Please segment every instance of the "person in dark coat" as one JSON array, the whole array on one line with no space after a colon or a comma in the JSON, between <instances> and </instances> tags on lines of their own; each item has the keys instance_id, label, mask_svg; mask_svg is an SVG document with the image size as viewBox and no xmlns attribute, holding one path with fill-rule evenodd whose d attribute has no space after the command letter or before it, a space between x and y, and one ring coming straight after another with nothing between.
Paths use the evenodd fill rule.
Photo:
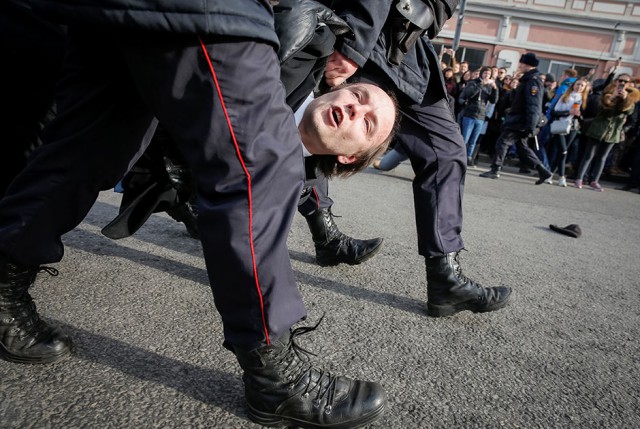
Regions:
<instances>
[{"instance_id":1,"label":"person in dark coat","mask_svg":"<svg viewBox=\"0 0 640 429\"><path fill-rule=\"evenodd\" d=\"M452 15L457 5L457 0L423 2L417 1L342 0L333 2L334 9L352 28L354 36L346 35L338 40L336 50L328 60L325 76L328 84L337 85L347 79L372 82L395 91L403 115L397 140L409 157L416 176L413 185L419 252L425 259L427 283L427 313L435 317L451 315L464 310L479 312L493 311L506 306L512 289L505 287L485 288L462 274L459 262L459 253L464 247L462 237L462 202L466 164L466 151L459 129L452 116L438 59L430 40L437 35L447 19Z\"/></svg>"},{"instance_id":2,"label":"person in dark coat","mask_svg":"<svg viewBox=\"0 0 640 429\"><path fill-rule=\"evenodd\" d=\"M76 0L33 0L34 11L69 25L65 73L57 87L57 116L43 132L44 145L35 150L24 170L13 181L0 203L0 357L12 362L51 363L69 356L72 348L69 337L40 319L28 291L40 270L57 275L57 270L42 265L59 261L63 255L61 235L78 225L92 206L101 190L112 189L148 144L158 120L175 140L196 178L200 231L207 271L224 330L225 346L234 353L242 369L249 418L264 425L286 424L309 427L357 427L378 419L387 403L381 385L338 376L310 364L295 339L314 328L291 328L307 315L291 266L286 241L303 183L302 148L299 134L281 82L272 6L265 0L144 1L110 0Z\"/></svg>"},{"instance_id":3,"label":"person in dark coat","mask_svg":"<svg viewBox=\"0 0 640 429\"><path fill-rule=\"evenodd\" d=\"M527 145L528 139L536 136L542 112L543 86L537 68L539 62L534 53L529 52L522 55L519 62L519 71L523 73L519 80L519 84L515 91L509 112L502 125L502 132L496 143L496 147L490 171L480 174L480 177L498 179L500 175L504 158L509 148L515 143L521 159L525 159L528 163L538 171L539 179L534 183L541 184L553 174L545 168L532 149Z\"/></svg>"}]
</instances>

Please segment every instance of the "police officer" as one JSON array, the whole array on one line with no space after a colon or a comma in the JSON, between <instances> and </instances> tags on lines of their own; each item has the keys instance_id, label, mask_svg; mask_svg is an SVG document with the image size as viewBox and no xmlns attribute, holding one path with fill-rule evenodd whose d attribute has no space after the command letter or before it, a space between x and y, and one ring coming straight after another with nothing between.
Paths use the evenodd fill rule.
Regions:
<instances>
[{"instance_id":1,"label":"police officer","mask_svg":"<svg viewBox=\"0 0 640 429\"><path fill-rule=\"evenodd\" d=\"M516 88L511 108L503 123L501 133L496 143L496 148L490 171L480 174L480 177L498 179L500 175L505 156L510 146L515 144L521 159L527 162L538 171L539 179L535 182L538 186L553 175L547 170L528 143L529 138L535 137L542 114L543 86L537 66L539 62L534 53L529 52L522 55L519 61L518 71L522 73L519 86Z\"/></svg>"},{"instance_id":2,"label":"police officer","mask_svg":"<svg viewBox=\"0 0 640 429\"><path fill-rule=\"evenodd\" d=\"M357 427L376 419L385 407L384 393L380 385L337 376L304 362L295 339L310 328L290 329L307 315L291 268L286 241L302 185L301 141L280 80L272 8L266 0L184 2L178 1L137 1L134 8L125 0L86 0L80 10L74 0L33 0L34 9L69 25L69 43L64 76L58 86L58 115L45 131L44 144L34 152L26 169L15 179L0 203L0 357L9 361L31 363L55 362L69 355L72 341L57 329L40 320L28 290L41 269L55 275L56 270L41 265L59 261L64 254L60 236L77 225L91 208L100 190L112 188L128 169L130 161L147 146L157 118L174 138L196 178L199 197L199 221L204 256L217 307L224 326L225 346L234 352L242 368L249 417L266 425L286 423L307 427Z\"/></svg>"},{"instance_id":3,"label":"police officer","mask_svg":"<svg viewBox=\"0 0 640 429\"><path fill-rule=\"evenodd\" d=\"M451 315L464 310L483 312L497 310L507 304L512 289L506 287L485 288L462 274L458 259L459 251L465 247L461 238L462 222L462 199L467 160L465 146L458 127L452 117L437 56L429 39L436 36L457 5L457 0L418 1L408 0L334 0L334 9L353 29L353 37L346 35L337 42L336 51L328 61L325 76L329 84L335 85L354 75L356 80L369 81L395 91L403 116L397 139L408 155L416 175L413 184L419 253L425 257L428 302L427 306L428 314L435 317Z\"/></svg>"}]
</instances>

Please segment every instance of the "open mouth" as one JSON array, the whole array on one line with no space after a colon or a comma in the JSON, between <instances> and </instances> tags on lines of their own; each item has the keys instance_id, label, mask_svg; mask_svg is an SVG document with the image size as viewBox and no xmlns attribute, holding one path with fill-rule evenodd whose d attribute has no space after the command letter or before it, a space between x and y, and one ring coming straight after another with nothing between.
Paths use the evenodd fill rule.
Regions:
<instances>
[{"instance_id":1,"label":"open mouth","mask_svg":"<svg viewBox=\"0 0 640 429\"><path fill-rule=\"evenodd\" d=\"M338 110L336 109L332 109L331 114L334 122L336 126L339 126L341 122L343 117L342 113Z\"/></svg>"}]
</instances>

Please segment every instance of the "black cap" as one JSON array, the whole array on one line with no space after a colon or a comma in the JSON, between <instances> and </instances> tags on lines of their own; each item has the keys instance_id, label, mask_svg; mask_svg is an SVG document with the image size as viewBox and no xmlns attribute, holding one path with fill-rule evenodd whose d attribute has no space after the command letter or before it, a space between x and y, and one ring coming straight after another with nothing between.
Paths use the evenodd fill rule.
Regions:
<instances>
[{"instance_id":1,"label":"black cap","mask_svg":"<svg viewBox=\"0 0 640 429\"><path fill-rule=\"evenodd\" d=\"M564 227L560 227L552 224L548 226L554 231L571 237L578 238L581 236L582 232L580 226L576 224L571 224Z\"/></svg>"},{"instance_id":2,"label":"black cap","mask_svg":"<svg viewBox=\"0 0 640 429\"><path fill-rule=\"evenodd\" d=\"M519 62L522 63L535 67L537 67L539 63L539 61L536 56L535 54L536 53L528 52L521 56Z\"/></svg>"},{"instance_id":3,"label":"black cap","mask_svg":"<svg viewBox=\"0 0 640 429\"><path fill-rule=\"evenodd\" d=\"M546 76L545 81L548 82L556 82L556 79L554 75L550 73L549 72Z\"/></svg>"}]
</instances>

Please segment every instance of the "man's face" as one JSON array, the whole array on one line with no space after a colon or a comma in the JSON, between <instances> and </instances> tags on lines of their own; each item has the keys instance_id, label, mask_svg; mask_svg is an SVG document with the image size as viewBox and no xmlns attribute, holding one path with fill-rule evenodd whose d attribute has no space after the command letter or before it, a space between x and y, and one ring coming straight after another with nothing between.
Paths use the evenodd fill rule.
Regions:
<instances>
[{"instance_id":1,"label":"man's face","mask_svg":"<svg viewBox=\"0 0 640 429\"><path fill-rule=\"evenodd\" d=\"M334 90L315 99L307 108L299 125L302 142L310 153L320 155L325 154L338 156L338 162L345 164L352 163L357 159L357 155L361 154L385 141L391 132L395 121L396 112L394 103L387 93L375 85L358 83Z\"/></svg>"},{"instance_id":2,"label":"man's face","mask_svg":"<svg viewBox=\"0 0 640 429\"><path fill-rule=\"evenodd\" d=\"M469 67L468 63L464 62L462 63L460 63L460 72L462 72L463 73L469 69Z\"/></svg>"},{"instance_id":3,"label":"man's face","mask_svg":"<svg viewBox=\"0 0 640 429\"><path fill-rule=\"evenodd\" d=\"M484 70L481 74L480 76L482 80L486 80L491 78L492 76L492 71L490 70Z\"/></svg>"}]
</instances>

